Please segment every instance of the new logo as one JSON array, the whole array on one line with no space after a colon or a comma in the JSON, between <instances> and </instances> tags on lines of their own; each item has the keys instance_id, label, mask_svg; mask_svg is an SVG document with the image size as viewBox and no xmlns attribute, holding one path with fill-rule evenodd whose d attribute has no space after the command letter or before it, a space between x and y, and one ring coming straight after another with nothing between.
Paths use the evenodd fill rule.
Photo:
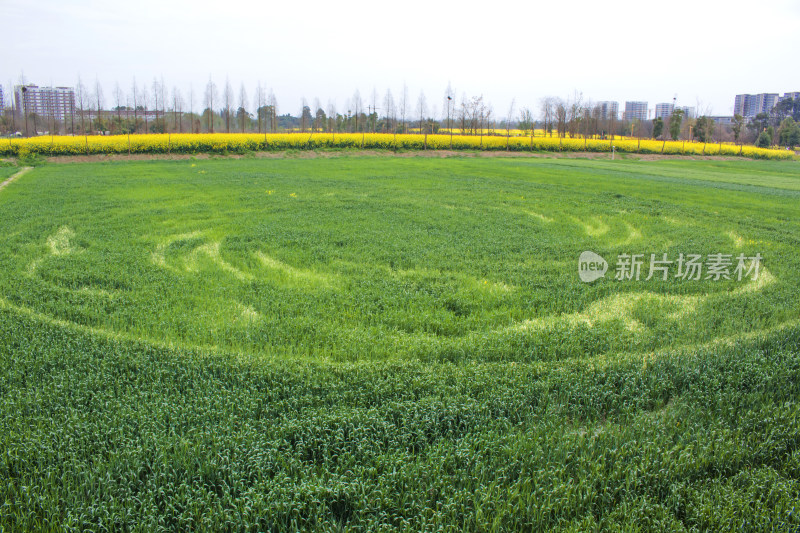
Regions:
<instances>
[{"instance_id":1,"label":"new logo","mask_svg":"<svg viewBox=\"0 0 800 533\"><path fill-rule=\"evenodd\" d=\"M579 261L578 270L581 281L588 283L595 281L600 278L604 277L608 269L608 264L603 257L591 251L583 251L579 257Z\"/></svg>"}]
</instances>

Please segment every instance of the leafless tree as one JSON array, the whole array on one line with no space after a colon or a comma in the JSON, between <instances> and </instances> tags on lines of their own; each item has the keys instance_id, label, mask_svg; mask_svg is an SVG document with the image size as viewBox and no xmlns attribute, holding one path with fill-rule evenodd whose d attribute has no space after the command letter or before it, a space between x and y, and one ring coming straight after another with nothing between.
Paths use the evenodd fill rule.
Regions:
<instances>
[{"instance_id":1,"label":"leafless tree","mask_svg":"<svg viewBox=\"0 0 800 533\"><path fill-rule=\"evenodd\" d=\"M523 134L527 135L529 131L531 136L533 136L534 124L533 113L529 107L525 107L521 109L519 116L519 126L522 131L523 129Z\"/></svg>"},{"instance_id":2,"label":"leafless tree","mask_svg":"<svg viewBox=\"0 0 800 533\"><path fill-rule=\"evenodd\" d=\"M132 93L134 113L134 133L138 132L138 110L139 106L138 101L138 89L135 77L134 76L132 87Z\"/></svg>"},{"instance_id":3,"label":"leafless tree","mask_svg":"<svg viewBox=\"0 0 800 533\"><path fill-rule=\"evenodd\" d=\"M506 150L508 151L509 147L510 137L510 132L511 124L513 120L515 107L515 100L513 97L510 105L508 113L506 118L507 142Z\"/></svg>"},{"instance_id":4,"label":"leafless tree","mask_svg":"<svg viewBox=\"0 0 800 533\"><path fill-rule=\"evenodd\" d=\"M554 115L556 123L557 135L562 138L566 136L568 108L568 104L559 98L554 101Z\"/></svg>"},{"instance_id":5,"label":"leafless tree","mask_svg":"<svg viewBox=\"0 0 800 533\"><path fill-rule=\"evenodd\" d=\"M183 113L184 101L181 93L177 86L173 86L173 111L177 124L177 128L172 128L177 130L179 133L183 133Z\"/></svg>"},{"instance_id":6,"label":"leafless tree","mask_svg":"<svg viewBox=\"0 0 800 533\"><path fill-rule=\"evenodd\" d=\"M160 99L162 106L162 120L163 132L167 133L166 114L166 103L168 99L168 90L163 76L162 74L159 85L160 95Z\"/></svg>"},{"instance_id":7,"label":"leafless tree","mask_svg":"<svg viewBox=\"0 0 800 533\"><path fill-rule=\"evenodd\" d=\"M337 123L337 110L336 105L334 100L329 100L327 108L328 108L328 129L334 136L335 141L335 134L338 128Z\"/></svg>"},{"instance_id":8,"label":"leafless tree","mask_svg":"<svg viewBox=\"0 0 800 533\"><path fill-rule=\"evenodd\" d=\"M545 136L549 133L552 138L553 123L555 114L555 98L548 96L540 100L541 113Z\"/></svg>"},{"instance_id":9,"label":"leafless tree","mask_svg":"<svg viewBox=\"0 0 800 533\"><path fill-rule=\"evenodd\" d=\"M224 89L224 93L223 97L224 103L224 108L226 128L226 133L230 133L231 121L231 115L233 104L233 92L232 87L230 83L229 78L226 77L226 81Z\"/></svg>"},{"instance_id":10,"label":"leafless tree","mask_svg":"<svg viewBox=\"0 0 800 533\"><path fill-rule=\"evenodd\" d=\"M578 134L580 126L580 122L583 111L583 94L576 91L574 94L567 107L567 117L569 134L570 138L574 138Z\"/></svg>"},{"instance_id":11,"label":"leafless tree","mask_svg":"<svg viewBox=\"0 0 800 533\"><path fill-rule=\"evenodd\" d=\"M95 83L93 97L94 95L94 104L97 111L96 122L97 129L104 132L104 124L102 120L102 112L104 105L104 96L102 86L96 77Z\"/></svg>"},{"instance_id":12,"label":"leafless tree","mask_svg":"<svg viewBox=\"0 0 800 533\"><path fill-rule=\"evenodd\" d=\"M360 95L360 91L356 90L352 98L351 103L355 120L354 128L354 132L359 132L359 120L360 116L363 112L363 103ZM362 123L362 127L364 126Z\"/></svg>"},{"instance_id":13,"label":"leafless tree","mask_svg":"<svg viewBox=\"0 0 800 533\"><path fill-rule=\"evenodd\" d=\"M13 89L13 84L11 80L9 80L9 88L11 92L11 105L12 127L12 133L16 134L17 130L17 126L16 122L17 116L16 116L18 111L15 105L15 99ZM72 132L74 135L74 116L73 119L73 125Z\"/></svg>"},{"instance_id":14,"label":"leafless tree","mask_svg":"<svg viewBox=\"0 0 800 533\"><path fill-rule=\"evenodd\" d=\"M277 132L278 128L278 104L277 99L271 88L270 90L268 100L268 106L270 113L271 132Z\"/></svg>"},{"instance_id":15,"label":"leafless tree","mask_svg":"<svg viewBox=\"0 0 800 533\"><path fill-rule=\"evenodd\" d=\"M158 133L159 127L159 105L161 94L160 85L158 79L154 77L152 85L153 108L155 112L154 130Z\"/></svg>"},{"instance_id":16,"label":"leafless tree","mask_svg":"<svg viewBox=\"0 0 800 533\"><path fill-rule=\"evenodd\" d=\"M75 90L76 94L76 100L78 104L80 120L81 120L81 132L86 134L85 121L85 112L87 105L88 101L88 97L86 89L79 75Z\"/></svg>"},{"instance_id":17,"label":"leafless tree","mask_svg":"<svg viewBox=\"0 0 800 533\"><path fill-rule=\"evenodd\" d=\"M199 125L195 126L195 117L193 104L194 96L193 85L190 84L189 91L189 105L190 127L190 132L199 133L200 129Z\"/></svg>"},{"instance_id":18,"label":"leafless tree","mask_svg":"<svg viewBox=\"0 0 800 533\"><path fill-rule=\"evenodd\" d=\"M407 133L406 126L406 118L408 111L408 99L409 101L408 92L408 86L404 83L401 95L400 104L400 111L402 130L403 134Z\"/></svg>"},{"instance_id":19,"label":"leafless tree","mask_svg":"<svg viewBox=\"0 0 800 533\"><path fill-rule=\"evenodd\" d=\"M239 101L239 107L238 111L240 120L240 124L241 132L245 133L246 122L248 118L248 114L246 110L247 102L247 96L244 84L242 83L240 86Z\"/></svg>"},{"instance_id":20,"label":"leafless tree","mask_svg":"<svg viewBox=\"0 0 800 533\"><path fill-rule=\"evenodd\" d=\"M122 122L121 114L122 112L122 100L123 96L122 91L118 82L115 85L114 93L115 97L115 105L117 113L117 126L118 130L121 130Z\"/></svg>"},{"instance_id":21,"label":"leafless tree","mask_svg":"<svg viewBox=\"0 0 800 533\"><path fill-rule=\"evenodd\" d=\"M425 133L425 127L424 122L425 116L428 112L427 102L425 97L424 92L421 91L418 97L416 108L416 113L419 118L419 122L420 134Z\"/></svg>"},{"instance_id":22,"label":"leafless tree","mask_svg":"<svg viewBox=\"0 0 800 533\"><path fill-rule=\"evenodd\" d=\"M141 98L143 106L144 124L145 134L149 133L148 132L148 93L146 85L142 85Z\"/></svg>"},{"instance_id":23,"label":"leafless tree","mask_svg":"<svg viewBox=\"0 0 800 533\"><path fill-rule=\"evenodd\" d=\"M258 134L263 133L262 129L264 116L265 97L264 90L262 86L260 81L259 81L256 88L255 103L257 119Z\"/></svg>"},{"instance_id":24,"label":"leafless tree","mask_svg":"<svg viewBox=\"0 0 800 533\"><path fill-rule=\"evenodd\" d=\"M210 133L214 133L213 122L214 108L214 104L217 94L217 89L210 75L209 80L206 86L205 93L205 101L207 117L207 131Z\"/></svg>"},{"instance_id":25,"label":"leafless tree","mask_svg":"<svg viewBox=\"0 0 800 533\"><path fill-rule=\"evenodd\" d=\"M313 104L313 113L312 132L317 133L321 132L325 129L326 123L325 125L326 119L325 112L321 105L319 98L315 97Z\"/></svg>"},{"instance_id":26,"label":"leafless tree","mask_svg":"<svg viewBox=\"0 0 800 533\"><path fill-rule=\"evenodd\" d=\"M393 96L390 89L387 89L383 104L385 113L385 128L386 132L394 132L396 129L396 125L394 125L395 117L395 105Z\"/></svg>"}]
</instances>

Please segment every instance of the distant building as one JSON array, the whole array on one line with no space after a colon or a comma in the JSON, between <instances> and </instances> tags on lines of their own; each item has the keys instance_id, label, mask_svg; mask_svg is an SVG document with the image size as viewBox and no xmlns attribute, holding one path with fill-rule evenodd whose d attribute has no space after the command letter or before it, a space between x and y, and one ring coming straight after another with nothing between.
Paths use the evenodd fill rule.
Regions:
<instances>
[{"instance_id":1,"label":"distant building","mask_svg":"<svg viewBox=\"0 0 800 533\"><path fill-rule=\"evenodd\" d=\"M790 98L794 100L800 100L800 92L787 92L781 97L779 97L778 102L779 103L782 101Z\"/></svg>"},{"instance_id":2,"label":"distant building","mask_svg":"<svg viewBox=\"0 0 800 533\"><path fill-rule=\"evenodd\" d=\"M655 107L655 114L654 118L661 118L665 120L670 117L674 109L673 103L658 103Z\"/></svg>"},{"instance_id":3,"label":"distant building","mask_svg":"<svg viewBox=\"0 0 800 533\"><path fill-rule=\"evenodd\" d=\"M648 102L644 101L626 101L625 106L625 110L623 116L624 119L629 121L634 120L645 121L648 117Z\"/></svg>"},{"instance_id":4,"label":"distant building","mask_svg":"<svg viewBox=\"0 0 800 533\"><path fill-rule=\"evenodd\" d=\"M734 114L739 114L746 118L752 118L761 113L769 114L778 102L779 98L778 93L761 93L753 95L747 94L735 95ZM785 93L789 95L794 93Z\"/></svg>"},{"instance_id":5,"label":"distant building","mask_svg":"<svg viewBox=\"0 0 800 533\"><path fill-rule=\"evenodd\" d=\"M36 85L17 85L14 91L15 106L18 111L27 115L34 114L44 117L54 117L58 120L63 120L74 113L75 107L75 96L73 88L67 87L40 87Z\"/></svg>"},{"instance_id":6,"label":"distant building","mask_svg":"<svg viewBox=\"0 0 800 533\"><path fill-rule=\"evenodd\" d=\"M596 104L600 109L601 119L606 120L612 118L617 119L619 115L619 106L618 102L614 101L601 101Z\"/></svg>"},{"instance_id":7,"label":"distant building","mask_svg":"<svg viewBox=\"0 0 800 533\"><path fill-rule=\"evenodd\" d=\"M733 117L731 116L712 116L708 118L710 118L713 120L715 124L730 125L734 124L733 123Z\"/></svg>"},{"instance_id":8,"label":"distant building","mask_svg":"<svg viewBox=\"0 0 800 533\"><path fill-rule=\"evenodd\" d=\"M0 85L0 116L4 115L5 105L4 94L2 85Z\"/></svg>"},{"instance_id":9,"label":"distant building","mask_svg":"<svg viewBox=\"0 0 800 533\"><path fill-rule=\"evenodd\" d=\"M672 103L658 103L655 108L655 118L661 117L664 121L669 118L676 109L684 112L684 118L696 118L695 108L687 106L676 106Z\"/></svg>"}]
</instances>

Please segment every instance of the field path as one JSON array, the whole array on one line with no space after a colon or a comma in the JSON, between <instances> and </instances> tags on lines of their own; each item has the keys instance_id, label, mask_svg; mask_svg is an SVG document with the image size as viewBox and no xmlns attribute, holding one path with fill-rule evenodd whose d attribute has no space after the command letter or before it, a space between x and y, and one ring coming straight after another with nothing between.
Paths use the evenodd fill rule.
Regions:
<instances>
[{"instance_id":1,"label":"field path","mask_svg":"<svg viewBox=\"0 0 800 533\"><path fill-rule=\"evenodd\" d=\"M8 185L13 181L18 178L24 175L34 168L32 167L23 167L21 170L11 176L0 184L0 190L1 190Z\"/></svg>"}]
</instances>

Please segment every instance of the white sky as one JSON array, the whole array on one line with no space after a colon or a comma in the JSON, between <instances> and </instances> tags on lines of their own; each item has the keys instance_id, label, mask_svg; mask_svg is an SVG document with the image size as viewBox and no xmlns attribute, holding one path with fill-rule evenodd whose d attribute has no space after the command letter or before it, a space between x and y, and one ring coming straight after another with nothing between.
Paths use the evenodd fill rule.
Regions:
<instances>
[{"instance_id":1,"label":"white sky","mask_svg":"<svg viewBox=\"0 0 800 533\"><path fill-rule=\"evenodd\" d=\"M379 108L387 88L398 98L405 81L413 107L421 90L441 114L443 96L450 81L458 96L483 94L494 106L495 114L504 117L512 100L538 110L540 98L550 95L566 98L578 91L591 100L617 100L623 109L625 100L647 100L651 108L678 95L678 105L698 105L714 114L731 114L735 93L800 91L797 63L800 47L800 1L674 0L655 3L644 0L497 1L493 2L414 0L387 3L346 0L313 1L181 0L0 0L0 81L6 88L24 73L26 81L42 85L74 85L79 74L88 87L100 80L109 107L115 81L128 91L135 76L140 86L163 76L168 87L178 86L188 101L188 87L193 86L197 109L210 74L221 91L228 76L236 93L244 82L252 107L258 80L275 91L281 113L298 114L303 96L312 104L317 96L324 107L333 98L341 113L357 88L366 106L374 87L379 95Z\"/></svg>"}]
</instances>

